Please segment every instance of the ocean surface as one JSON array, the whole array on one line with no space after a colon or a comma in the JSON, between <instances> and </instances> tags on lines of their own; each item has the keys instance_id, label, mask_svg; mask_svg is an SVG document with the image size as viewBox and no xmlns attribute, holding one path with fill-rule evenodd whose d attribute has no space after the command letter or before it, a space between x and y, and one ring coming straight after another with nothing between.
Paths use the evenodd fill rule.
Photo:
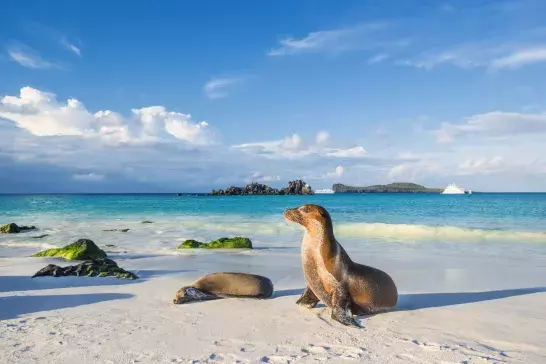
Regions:
<instances>
[{"instance_id":1,"label":"ocean surface","mask_svg":"<svg viewBox=\"0 0 546 364\"><path fill-rule=\"evenodd\" d=\"M194 267L196 276L213 271L230 271L265 272L280 282L302 282L300 245L303 234L302 227L284 221L283 210L307 203L319 204L327 208L333 219L336 237L355 261L376 266L391 272L406 289L419 288L426 279L430 288L437 284L440 289L458 289L459 284L482 280L482 287L498 282L508 285L516 276L537 277L546 273L546 194L512 194L437 195L433 194L347 194L300 196L179 196L175 194L103 195L0 195L0 224L14 222L20 225L36 225L36 230L18 234L0 234L0 263L9 264L8 258L25 258L42 249L63 246L83 237L91 239L117 261L128 267L163 269L166 264L174 268ZM255 249L250 251L177 250L183 240L191 238L205 242L227 236L242 236L251 238ZM513 281L514 286L533 283L527 277L525 282ZM130 228L126 233L102 230ZM151 220L152 224L142 224L142 220ZM406 278L411 270L413 279Z\"/></svg>"}]
</instances>

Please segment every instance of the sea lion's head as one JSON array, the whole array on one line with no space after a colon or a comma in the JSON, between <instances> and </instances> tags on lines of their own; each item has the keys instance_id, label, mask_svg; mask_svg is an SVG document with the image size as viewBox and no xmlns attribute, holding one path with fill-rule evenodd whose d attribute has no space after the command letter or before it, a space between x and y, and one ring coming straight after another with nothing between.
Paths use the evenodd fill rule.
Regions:
<instances>
[{"instance_id":1,"label":"sea lion's head","mask_svg":"<svg viewBox=\"0 0 546 364\"><path fill-rule=\"evenodd\" d=\"M285 210L284 215L286 219L290 221L295 222L303 226L308 230L313 227L319 225L327 229L331 229L332 221L331 223L331 218L327 210L321 206L313 204L305 204L297 208L294 208Z\"/></svg>"},{"instance_id":2,"label":"sea lion's head","mask_svg":"<svg viewBox=\"0 0 546 364\"><path fill-rule=\"evenodd\" d=\"M222 298L214 294L203 291L191 286L184 286L177 292L173 301L174 304L182 304L197 301L201 301L212 300Z\"/></svg>"}]
</instances>

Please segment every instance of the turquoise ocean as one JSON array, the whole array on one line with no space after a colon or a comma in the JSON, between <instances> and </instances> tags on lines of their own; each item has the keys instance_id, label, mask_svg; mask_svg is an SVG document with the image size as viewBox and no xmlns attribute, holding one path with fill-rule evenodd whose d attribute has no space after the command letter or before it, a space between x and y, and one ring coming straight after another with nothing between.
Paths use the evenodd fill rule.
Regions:
<instances>
[{"instance_id":1,"label":"turquoise ocean","mask_svg":"<svg viewBox=\"0 0 546 364\"><path fill-rule=\"evenodd\" d=\"M525 286L533 283L531 279L517 280L513 277L529 276L530 269L541 274L531 276L538 280L546 271L546 194L531 193L477 194L469 195L411 194L345 194L302 196L230 196L226 197L166 194L96 195L0 195L0 224L14 222L20 225L35 225L37 230L18 234L0 234L0 260L9 264L9 258L24 258L43 249L62 246L81 238L90 238L122 265L134 269L193 268L195 277L211 271L244 271L268 274L280 284L300 286L302 281L300 244L303 233L300 227L284 221L283 210L306 203L319 204L327 208L333 219L336 237L355 261L379 267L392 273L403 289L419 289L426 279L428 286L440 289L457 289L475 281L478 288L497 286ZM231 252L176 249L183 240L191 238L207 242L224 236L242 236L251 238L255 250ZM126 228L128 232L107 232L102 230ZM151 220L152 224L142 224L142 220Z\"/></svg>"}]
</instances>

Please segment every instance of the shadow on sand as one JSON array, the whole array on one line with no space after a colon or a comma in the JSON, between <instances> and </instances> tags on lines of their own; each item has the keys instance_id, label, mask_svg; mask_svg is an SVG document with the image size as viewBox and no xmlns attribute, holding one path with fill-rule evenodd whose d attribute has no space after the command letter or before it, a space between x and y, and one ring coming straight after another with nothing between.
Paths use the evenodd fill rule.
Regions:
<instances>
[{"instance_id":1,"label":"shadow on sand","mask_svg":"<svg viewBox=\"0 0 546 364\"><path fill-rule=\"evenodd\" d=\"M438 307L442 307L466 304L495 300L524 295L546 292L546 287L533 287L529 288L511 289L490 291L476 292L437 293L400 294L397 306L392 311L408 311ZM276 298L288 296L298 296L302 294L305 289L288 289L286 290L278 290L274 292L272 298Z\"/></svg>"},{"instance_id":2,"label":"shadow on sand","mask_svg":"<svg viewBox=\"0 0 546 364\"><path fill-rule=\"evenodd\" d=\"M530 288L510 289L502 290L475 292L438 293L401 294L397 305L393 311L409 311L430 308L451 306L495 300L524 295L546 292L546 287L532 287Z\"/></svg>"},{"instance_id":3,"label":"shadow on sand","mask_svg":"<svg viewBox=\"0 0 546 364\"><path fill-rule=\"evenodd\" d=\"M0 292L40 290L81 287L106 286L111 286L141 283L149 279L160 276L188 272L192 270L154 270L142 269L132 271L140 277L135 280L121 279L113 277L79 277L75 276L59 277L41 277L31 278L28 276L0 276Z\"/></svg>"},{"instance_id":4,"label":"shadow on sand","mask_svg":"<svg viewBox=\"0 0 546 364\"><path fill-rule=\"evenodd\" d=\"M131 298L133 294L103 293L98 293L94 294L87 294L55 295L21 296L0 297L0 320L4 320L16 318L20 315L38 312L69 308L101 302L115 300Z\"/></svg>"}]
</instances>

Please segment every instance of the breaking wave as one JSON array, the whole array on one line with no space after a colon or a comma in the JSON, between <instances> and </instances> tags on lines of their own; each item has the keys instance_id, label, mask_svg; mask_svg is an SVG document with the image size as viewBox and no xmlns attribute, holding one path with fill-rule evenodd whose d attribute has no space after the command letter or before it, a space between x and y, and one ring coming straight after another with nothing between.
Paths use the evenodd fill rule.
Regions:
<instances>
[{"instance_id":1,"label":"breaking wave","mask_svg":"<svg viewBox=\"0 0 546 364\"><path fill-rule=\"evenodd\" d=\"M348 223L340 224L334 228L337 236L354 238L359 237L370 237L389 238L399 240L421 241L425 240L458 242L460 241L471 242L488 241L523 242L546 243L546 232L521 231L467 228L451 226L435 226L421 225L399 224L373 223Z\"/></svg>"}]
</instances>

